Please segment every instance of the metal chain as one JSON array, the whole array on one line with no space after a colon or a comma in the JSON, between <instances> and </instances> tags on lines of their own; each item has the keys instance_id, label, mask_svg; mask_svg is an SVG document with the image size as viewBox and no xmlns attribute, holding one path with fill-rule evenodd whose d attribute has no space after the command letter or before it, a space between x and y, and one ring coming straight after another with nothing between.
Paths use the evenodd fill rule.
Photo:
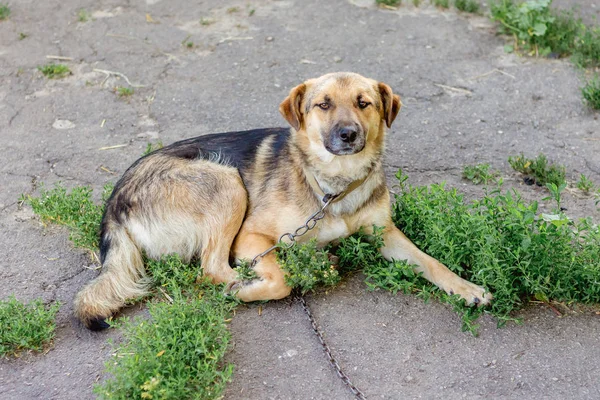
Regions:
<instances>
[{"instance_id":1,"label":"metal chain","mask_svg":"<svg viewBox=\"0 0 600 400\"><path fill-rule=\"evenodd\" d=\"M360 389L355 386L344 372L337 361L332 354L331 349L325 341L322 333L318 327L314 318L303 296L297 294L296 298L300 303L308 317L315 335L317 336L328 359L329 364L333 367L339 377L355 396L358 400L366 400L365 396Z\"/></svg>"},{"instance_id":2,"label":"metal chain","mask_svg":"<svg viewBox=\"0 0 600 400\"><path fill-rule=\"evenodd\" d=\"M296 238L304 235L311 230L315 228L317 222L325 217L325 211L334 200L342 194L335 195L327 194L322 199L323 204L320 209L309 217L304 224L296 229L293 233L287 232L281 235L277 243L264 251L258 254L252 259L250 267L254 268L261 259L268 254L278 248L288 249L292 247L297 243ZM359 388L353 385L349 378L344 372L337 361L333 356L330 348L324 339L323 335L318 327L314 318L304 298L300 295L296 295L296 298L300 303L308 317L313 330L320 342L330 364L336 372L338 376L342 381L359 400L366 400L366 398ZM289 243L284 243L282 239L288 239Z\"/></svg>"}]
</instances>

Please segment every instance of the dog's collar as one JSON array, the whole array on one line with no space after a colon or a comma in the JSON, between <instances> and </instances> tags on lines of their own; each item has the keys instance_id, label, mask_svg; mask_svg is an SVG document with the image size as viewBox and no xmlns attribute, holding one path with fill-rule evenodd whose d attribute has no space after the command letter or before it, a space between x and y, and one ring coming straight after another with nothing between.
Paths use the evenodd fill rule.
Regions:
<instances>
[{"instance_id":1,"label":"dog's collar","mask_svg":"<svg viewBox=\"0 0 600 400\"><path fill-rule=\"evenodd\" d=\"M348 185L346 189L341 192L337 193L325 193L321 187L313 173L309 171L305 166L303 169L307 181L311 187L321 198L323 203L332 203L341 201L345 197L360 186L373 174L374 168L364 177L358 180L352 182Z\"/></svg>"}]
</instances>

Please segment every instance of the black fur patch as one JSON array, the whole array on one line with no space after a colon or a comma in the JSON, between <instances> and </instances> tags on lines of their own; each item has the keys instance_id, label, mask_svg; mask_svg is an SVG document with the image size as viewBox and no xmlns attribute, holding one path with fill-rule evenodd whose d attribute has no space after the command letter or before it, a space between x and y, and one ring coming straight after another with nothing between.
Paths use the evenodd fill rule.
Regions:
<instances>
[{"instance_id":1,"label":"black fur patch","mask_svg":"<svg viewBox=\"0 0 600 400\"><path fill-rule=\"evenodd\" d=\"M102 234L100 241L100 261L103 265L104 263L110 248L111 243L110 239L107 234Z\"/></svg>"},{"instance_id":2,"label":"black fur patch","mask_svg":"<svg viewBox=\"0 0 600 400\"><path fill-rule=\"evenodd\" d=\"M110 325L102 318L95 318L97 319L90 320L88 324L88 328L92 331L101 331L106 329L110 327Z\"/></svg>"}]
</instances>

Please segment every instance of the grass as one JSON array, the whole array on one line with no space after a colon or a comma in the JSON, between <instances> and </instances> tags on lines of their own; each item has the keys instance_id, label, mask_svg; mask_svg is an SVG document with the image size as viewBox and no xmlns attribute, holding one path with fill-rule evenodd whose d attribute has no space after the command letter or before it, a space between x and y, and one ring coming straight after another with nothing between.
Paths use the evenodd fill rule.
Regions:
<instances>
[{"instance_id":1,"label":"grass","mask_svg":"<svg viewBox=\"0 0 600 400\"><path fill-rule=\"evenodd\" d=\"M11 11L7 4L3 3L0 3L0 21L2 21L8 19L10 15Z\"/></svg>"},{"instance_id":2,"label":"grass","mask_svg":"<svg viewBox=\"0 0 600 400\"><path fill-rule=\"evenodd\" d=\"M581 174L576 186L578 189L587 194L588 194L593 191L595 187L594 182L585 175Z\"/></svg>"},{"instance_id":3,"label":"grass","mask_svg":"<svg viewBox=\"0 0 600 400\"><path fill-rule=\"evenodd\" d=\"M55 317L60 307L60 303L54 303L49 306L45 306L41 300L36 300L28 304L18 301L13 295L7 300L0 301L0 356L17 355L21 352L27 350L41 351L48 346L51 341L54 337L55 326Z\"/></svg>"},{"instance_id":4,"label":"grass","mask_svg":"<svg viewBox=\"0 0 600 400\"><path fill-rule=\"evenodd\" d=\"M159 142L152 144L154 143L148 143L146 148L142 155L143 156L145 156L151 153L164 147L164 146L161 140Z\"/></svg>"},{"instance_id":5,"label":"grass","mask_svg":"<svg viewBox=\"0 0 600 400\"><path fill-rule=\"evenodd\" d=\"M139 398L195 398L200 399L219 398L232 372L232 366L223 364L223 357L230 341L226 323L235 303L225 298L222 286L213 285L202 279L197 285L196 278L200 272L199 265L186 265L172 255L159 261L147 261L147 268L155 283L154 299L147 304L151 320L138 319L121 321L116 325L122 328L123 342L115 347L115 357L105 364L109 378L96 386L94 390L100 398L122 399ZM57 223L69 228L71 239L75 246L97 251L98 245L98 233L103 207L92 202L92 189L86 186L73 188L69 193L62 185L49 190L41 189L39 197L22 196L20 201L28 203L43 221ZM105 185L103 199L107 198L112 190L112 185Z\"/></svg>"},{"instance_id":6,"label":"grass","mask_svg":"<svg viewBox=\"0 0 600 400\"><path fill-rule=\"evenodd\" d=\"M586 82L585 86L581 90L582 96L586 104L592 109L596 110L600 110L600 77L596 75L595 77Z\"/></svg>"},{"instance_id":7,"label":"grass","mask_svg":"<svg viewBox=\"0 0 600 400\"><path fill-rule=\"evenodd\" d=\"M539 154L535 159L530 159L521 154L517 156L512 156L507 159L511 167L516 171L525 175L525 182L531 184L535 183L541 186L544 186L548 184L553 184L559 187L562 185L566 185L565 172L564 166L549 164L547 157L543 154Z\"/></svg>"},{"instance_id":8,"label":"grass","mask_svg":"<svg viewBox=\"0 0 600 400\"><path fill-rule=\"evenodd\" d=\"M118 96L121 97L125 98L130 97L134 94L134 89L129 87L120 87L120 86L115 89Z\"/></svg>"},{"instance_id":9,"label":"grass","mask_svg":"<svg viewBox=\"0 0 600 400\"><path fill-rule=\"evenodd\" d=\"M211 25L216 22L212 19L204 17L201 17L199 23L203 26L207 26Z\"/></svg>"},{"instance_id":10,"label":"grass","mask_svg":"<svg viewBox=\"0 0 600 400\"><path fill-rule=\"evenodd\" d=\"M71 74L70 70L67 65L61 64L56 64L50 63L42 66L38 66L38 70L42 72L43 75L50 79L59 79Z\"/></svg>"},{"instance_id":11,"label":"grass","mask_svg":"<svg viewBox=\"0 0 600 400\"><path fill-rule=\"evenodd\" d=\"M540 56L571 57L576 64L582 67L592 67L600 65L600 29L596 27L587 27L580 19L574 17L573 12L559 11L551 8L552 0L534 0L518 3L513 0L499 0L491 3L491 18L501 24L499 30L500 32L514 37L514 45L512 49L516 51L521 50L531 55Z\"/></svg>"},{"instance_id":12,"label":"grass","mask_svg":"<svg viewBox=\"0 0 600 400\"><path fill-rule=\"evenodd\" d=\"M91 18L91 16L89 12L85 9L81 9L78 11L77 18L78 16L78 21L84 23L90 20Z\"/></svg>"},{"instance_id":13,"label":"grass","mask_svg":"<svg viewBox=\"0 0 600 400\"><path fill-rule=\"evenodd\" d=\"M487 184L491 182L495 182L497 180L499 173L496 171L491 170L490 164L478 164L476 165L469 165L464 167L462 175L463 178L468 180L475 184L479 184L482 183Z\"/></svg>"},{"instance_id":14,"label":"grass","mask_svg":"<svg viewBox=\"0 0 600 400\"><path fill-rule=\"evenodd\" d=\"M454 4L457 9L464 12L473 13L478 13L480 9L480 5L478 1L476 0L455 0Z\"/></svg>"},{"instance_id":15,"label":"grass","mask_svg":"<svg viewBox=\"0 0 600 400\"><path fill-rule=\"evenodd\" d=\"M449 0L433 0L433 3L436 7L444 9L448 9L450 5Z\"/></svg>"},{"instance_id":16,"label":"grass","mask_svg":"<svg viewBox=\"0 0 600 400\"><path fill-rule=\"evenodd\" d=\"M375 0L376 4L386 6L392 7L396 7L401 5L401 0Z\"/></svg>"}]
</instances>

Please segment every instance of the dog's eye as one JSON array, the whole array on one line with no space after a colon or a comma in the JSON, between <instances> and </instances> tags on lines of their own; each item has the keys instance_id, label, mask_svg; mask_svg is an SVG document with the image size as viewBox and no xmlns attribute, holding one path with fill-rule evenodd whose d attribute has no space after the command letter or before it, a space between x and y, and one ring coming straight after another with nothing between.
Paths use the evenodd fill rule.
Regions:
<instances>
[{"instance_id":1,"label":"dog's eye","mask_svg":"<svg viewBox=\"0 0 600 400\"><path fill-rule=\"evenodd\" d=\"M360 109L364 109L371 104L371 103L364 101L360 100L358 103L358 105Z\"/></svg>"},{"instance_id":2,"label":"dog's eye","mask_svg":"<svg viewBox=\"0 0 600 400\"><path fill-rule=\"evenodd\" d=\"M323 102L325 103L320 103L316 105L323 110L325 110L329 109L330 106L329 103Z\"/></svg>"}]
</instances>

